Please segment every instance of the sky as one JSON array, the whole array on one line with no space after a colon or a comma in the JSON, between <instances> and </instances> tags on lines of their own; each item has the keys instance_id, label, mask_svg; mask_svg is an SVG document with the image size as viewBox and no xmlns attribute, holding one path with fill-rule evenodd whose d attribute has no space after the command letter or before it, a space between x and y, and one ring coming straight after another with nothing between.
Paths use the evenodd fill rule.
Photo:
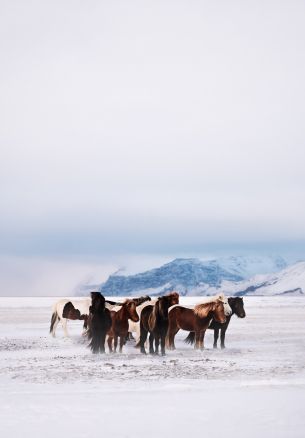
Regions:
<instances>
[{"instance_id":1,"label":"sky","mask_svg":"<svg viewBox=\"0 0 305 438\"><path fill-rule=\"evenodd\" d=\"M301 1L133 1L30 1L0 0L0 148L0 295L35 294L69 294L79 282L89 276L102 281L118 267L155 265L177 256L258 253L278 253L294 259L305 257L305 131L304 127L305 105L305 3Z\"/></svg>"}]
</instances>

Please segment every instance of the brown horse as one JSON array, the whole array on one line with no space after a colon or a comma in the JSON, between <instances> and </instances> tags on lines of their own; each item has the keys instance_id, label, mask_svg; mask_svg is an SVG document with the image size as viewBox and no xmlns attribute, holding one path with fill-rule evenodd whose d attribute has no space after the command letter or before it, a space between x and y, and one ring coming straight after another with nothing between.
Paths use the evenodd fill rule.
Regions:
<instances>
[{"instance_id":1,"label":"brown horse","mask_svg":"<svg viewBox=\"0 0 305 438\"><path fill-rule=\"evenodd\" d=\"M219 323L213 319L209 325L208 329L214 330L214 341L213 348L217 348L217 343L219 335L219 331L221 331L221 349L225 348L225 339L226 331L229 325L231 318L234 314L239 318L243 318L246 317L246 311L245 313L243 298L241 297L229 297L228 302L232 310L232 314L228 316L225 323ZM195 336L194 332L190 332L185 341L185 342L189 344L193 344L195 340Z\"/></svg>"},{"instance_id":2,"label":"brown horse","mask_svg":"<svg viewBox=\"0 0 305 438\"><path fill-rule=\"evenodd\" d=\"M180 329L195 332L195 349L204 349L204 338L206 330L213 318L220 323L224 323L226 319L223 302L218 298L206 303L196 305L194 309L191 309L180 306L176 306L169 311L169 325L167 337L168 348L174 351L175 347L174 340L175 336Z\"/></svg>"},{"instance_id":3,"label":"brown horse","mask_svg":"<svg viewBox=\"0 0 305 438\"><path fill-rule=\"evenodd\" d=\"M149 348L150 354L158 354L159 344L161 341L161 354L165 356L165 340L168 328L168 309L172 306L179 303L179 295L177 292L173 292L168 295L158 298L157 302L153 305L148 305L144 307L141 313L140 330L140 343L141 353L146 354L145 348L145 344L147 337L149 331L150 333L149 342L150 346ZM155 351L153 346L155 340Z\"/></svg>"},{"instance_id":4,"label":"brown horse","mask_svg":"<svg viewBox=\"0 0 305 438\"><path fill-rule=\"evenodd\" d=\"M116 352L118 342L118 338L120 338L119 352L122 352L123 345L125 344L126 337L128 334L128 318L135 322L139 322L139 317L136 310L136 304L133 300L127 299L121 306L120 310L116 311L111 311L111 315L112 323L111 327L107 333L108 335L108 345L110 352L113 352L112 343L114 344L114 352Z\"/></svg>"}]
</instances>

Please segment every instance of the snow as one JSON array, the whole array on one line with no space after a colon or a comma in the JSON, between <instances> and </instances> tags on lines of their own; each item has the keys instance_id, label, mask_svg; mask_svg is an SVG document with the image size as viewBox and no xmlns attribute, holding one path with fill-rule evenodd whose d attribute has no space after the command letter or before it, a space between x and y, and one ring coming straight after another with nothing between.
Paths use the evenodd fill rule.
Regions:
<instances>
[{"instance_id":1,"label":"snow","mask_svg":"<svg viewBox=\"0 0 305 438\"><path fill-rule=\"evenodd\" d=\"M212 350L212 332L206 333L206 351L200 352L182 342L187 332L179 332L177 336L177 350L168 352L166 358L141 355L132 342L125 346L123 354L92 355L81 335L82 322L70 322L68 326L71 336L68 340L63 337L62 329L58 327L58 337L53 339L48 333L53 298L0 298L0 437L51 437L67 434L72 437L102 436L121 437L181 437L198 434L214 437L224 434L228 437L304 437L305 365L304 355L305 297L244 297L247 318L241 320L233 316L227 333L225 350ZM188 297L181 300L182 305L193 305L201 301L203 297Z\"/></svg>"},{"instance_id":2,"label":"snow","mask_svg":"<svg viewBox=\"0 0 305 438\"><path fill-rule=\"evenodd\" d=\"M250 279L249 280L235 283L231 282L223 282L221 286L221 290L226 290L226 293L232 294L232 293L236 294L240 291L244 291L249 288L254 289L246 294L252 295L275 295L288 293L293 294L305 293L305 262L299 262L284 269L277 273L262 275L257 275Z\"/></svg>"}]
</instances>

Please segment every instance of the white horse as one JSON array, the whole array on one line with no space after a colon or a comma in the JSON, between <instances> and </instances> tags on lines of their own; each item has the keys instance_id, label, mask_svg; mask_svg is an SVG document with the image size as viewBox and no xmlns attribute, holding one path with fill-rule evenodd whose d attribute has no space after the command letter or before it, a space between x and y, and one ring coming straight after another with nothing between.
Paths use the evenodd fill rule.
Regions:
<instances>
[{"instance_id":1,"label":"white horse","mask_svg":"<svg viewBox=\"0 0 305 438\"><path fill-rule=\"evenodd\" d=\"M89 315L89 309L91 305L91 298L86 298L84 299L78 300L62 299L58 301L53 305L51 321L50 332L54 338L55 336L56 329L60 321L63 328L65 338L68 337L67 324L68 319L73 319L84 320L84 329L83 334L87 333L87 319ZM69 303L72 304L71 308L74 309L74 313L77 317L67 318L63 316L65 306ZM118 304L111 301L106 301L105 306L107 308L110 310L115 310L115 308L119 309L120 307Z\"/></svg>"}]
</instances>

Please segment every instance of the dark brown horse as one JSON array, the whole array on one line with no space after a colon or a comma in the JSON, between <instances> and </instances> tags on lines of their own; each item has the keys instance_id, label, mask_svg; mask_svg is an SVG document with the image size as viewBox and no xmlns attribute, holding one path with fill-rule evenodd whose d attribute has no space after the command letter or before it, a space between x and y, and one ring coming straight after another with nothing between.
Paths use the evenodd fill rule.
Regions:
<instances>
[{"instance_id":1,"label":"dark brown horse","mask_svg":"<svg viewBox=\"0 0 305 438\"><path fill-rule=\"evenodd\" d=\"M221 333L220 337L221 341L221 348L225 348L225 339L226 331L228 327L230 322L231 316L235 315L240 318L245 318L246 314L244 307L243 297L229 297L228 302L232 310L232 313L229 317L228 315L225 323L220 323L214 319L211 322L208 329L214 329L214 341L213 348L217 348L217 343L219 335L219 330ZM186 343L193 344L195 340L195 333L191 331L185 340Z\"/></svg>"},{"instance_id":2,"label":"dark brown horse","mask_svg":"<svg viewBox=\"0 0 305 438\"><path fill-rule=\"evenodd\" d=\"M116 352L118 342L118 338L120 338L119 352L122 352L123 345L125 344L126 337L128 334L128 320L130 319L135 322L139 322L139 317L136 310L136 304L134 300L128 299L123 303L118 311L111 311L111 315L112 323L110 328L107 333L108 335L108 346L111 353L113 351L112 342L114 346L114 352Z\"/></svg>"},{"instance_id":3,"label":"dark brown horse","mask_svg":"<svg viewBox=\"0 0 305 438\"><path fill-rule=\"evenodd\" d=\"M93 353L105 353L105 342L106 334L110 328L112 323L110 311L105 307L105 298L101 293L97 292L92 292L91 295L92 302L89 309L88 326L88 337L90 341L89 345Z\"/></svg>"},{"instance_id":4,"label":"dark brown horse","mask_svg":"<svg viewBox=\"0 0 305 438\"><path fill-rule=\"evenodd\" d=\"M213 318L223 324L226 320L223 302L218 297L212 301L202 304L196 305L194 309L185 308L181 306L177 306L170 310L169 315L169 325L167 337L168 348L174 351L175 347L174 340L176 334L180 329L194 332L195 336L195 349L204 349L204 338L206 330Z\"/></svg>"},{"instance_id":5,"label":"dark brown horse","mask_svg":"<svg viewBox=\"0 0 305 438\"><path fill-rule=\"evenodd\" d=\"M179 295L176 291L169 294L158 299L154 306L150 305L144 307L141 313L140 330L140 346L142 354L146 354L145 347L145 343L147 338L148 332L150 332L149 343L149 350L150 354L158 354L159 344L161 341L161 354L165 356L165 340L168 328L168 309L172 306L179 303ZM154 348L154 340L155 342L155 351Z\"/></svg>"}]
</instances>

